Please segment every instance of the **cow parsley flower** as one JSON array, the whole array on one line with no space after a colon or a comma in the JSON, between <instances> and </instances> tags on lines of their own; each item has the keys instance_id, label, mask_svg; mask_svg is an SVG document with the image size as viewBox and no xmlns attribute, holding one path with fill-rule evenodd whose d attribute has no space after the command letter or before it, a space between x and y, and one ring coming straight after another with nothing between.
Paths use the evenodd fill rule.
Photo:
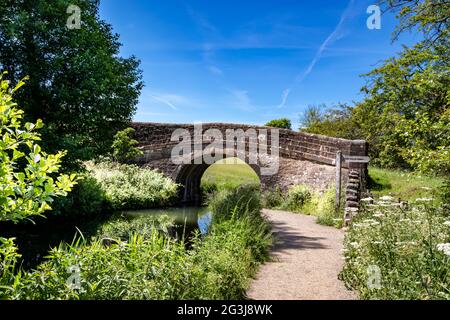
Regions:
<instances>
[{"instance_id":1,"label":"cow parsley flower","mask_svg":"<svg viewBox=\"0 0 450 320\"><path fill-rule=\"evenodd\" d=\"M437 245L437 250L443 252L445 255L450 256L450 243L441 243Z\"/></svg>"}]
</instances>

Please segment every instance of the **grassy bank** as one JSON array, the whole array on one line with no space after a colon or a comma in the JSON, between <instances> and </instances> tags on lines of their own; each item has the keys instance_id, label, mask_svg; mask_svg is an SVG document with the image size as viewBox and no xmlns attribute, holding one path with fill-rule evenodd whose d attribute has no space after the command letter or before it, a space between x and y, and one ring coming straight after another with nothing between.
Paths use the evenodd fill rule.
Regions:
<instances>
[{"instance_id":1,"label":"grassy bank","mask_svg":"<svg viewBox=\"0 0 450 320\"><path fill-rule=\"evenodd\" d=\"M253 169L243 161L237 158L227 158L217 162L209 167L205 172L202 178L201 187L205 194L209 194L215 191L227 189L230 190L238 187L242 185L250 185L254 186L259 185L259 178Z\"/></svg>"},{"instance_id":2,"label":"grassy bank","mask_svg":"<svg viewBox=\"0 0 450 320\"><path fill-rule=\"evenodd\" d=\"M345 267L340 276L348 286L358 291L361 299L450 299L450 224L449 213L441 206L434 206L427 202L419 201L406 208L400 208L399 206L383 202L367 207L354 220L345 237Z\"/></svg>"},{"instance_id":3,"label":"grassy bank","mask_svg":"<svg viewBox=\"0 0 450 320\"><path fill-rule=\"evenodd\" d=\"M369 167L370 182L369 187L376 203L364 205L359 215L354 218L345 238L345 266L340 276L348 286L358 291L361 299L450 299L450 206L449 187L443 187L446 179L393 170ZM398 198L409 201L407 206L400 206L397 202ZM393 200L377 201L381 196L391 196Z\"/></svg>"},{"instance_id":4,"label":"grassy bank","mask_svg":"<svg viewBox=\"0 0 450 320\"><path fill-rule=\"evenodd\" d=\"M108 222L92 241L79 239L71 245L63 244L51 251L47 259L35 271L18 273L17 267L11 259L4 265L2 271L0 297L12 299L238 299L243 298L251 276L255 273L259 264L267 259L271 239L269 225L260 215L259 196L255 189L247 188L219 193L211 202L216 215L208 233L203 239L197 234L192 241L190 250L186 249L185 243L167 236L160 222L148 223L134 223L121 220ZM103 235L113 239L106 246L102 239ZM128 236L127 242L122 240Z\"/></svg>"},{"instance_id":5,"label":"grassy bank","mask_svg":"<svg viewBox=\"0 0 450 320\"><path fill-rule=\"evenodd\" d=\"M404 200L414 200L418 198L427 198L434 197L439 188L444 184L445 179L441 177L426 176L416 173L405 171L378 168L374 167L369 167L369 190L376 196L383 196L387 195Z\"/></svg>"}]
</instances>

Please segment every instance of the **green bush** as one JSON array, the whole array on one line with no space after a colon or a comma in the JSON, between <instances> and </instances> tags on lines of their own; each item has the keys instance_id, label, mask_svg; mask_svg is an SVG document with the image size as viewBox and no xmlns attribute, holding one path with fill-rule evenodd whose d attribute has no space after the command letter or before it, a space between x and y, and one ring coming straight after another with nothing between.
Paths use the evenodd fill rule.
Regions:
<instances>
[{"instance_id":1,"label":"green bush","mask_svg":"<svg viewBox=\"0 0 450 320\"><path fill-rule=\"evenodd\" d=\"M263 193L262 198L262 206L265 208L269 208L273 209L280 208L284 202L285 201L283 193L281 189L277 186L274 190L270 190Z\"/></svg>"},{"instance_id":2,"label":"green bush","mask_svg":"<svg viewBox=\"0 0 450 320\"><path fill-rule=\"evenodd\" d=\"M107 199L113 209L117 210L132 209L140 209L169 206L173 204L177 198L178 185L158 171L139 167L135 165L116 164L104 162L97 164L88 163L88 169L90 169L104 191Z\"/></svg>"},{"instance_id":3,"label":"green bush","mask_svg":"<svg viewBox=\"0 0 450 320\"><path fill-rule=\"evenodd\" d=\"M354 220L345 238L345 267L340 276L350 288L358 289L361 299L450 299L450 221L441 208L423 202L410 205L410 209L405 209L393 204L382 203L363 210ZM373 270L378 270L377 274L379 281L374 282Z\"/></svg>"},{"instance_id":4,"label":"green bush","mask_svg":"<svg viewBox=\"0 0 450 320\"><path fill-rule=\"evenodd\" d=\"M272 191L268 191L263 194L262 201L263 207L267 208L291 211L316 216L317 218L317 223L330 226L341 227L343 224L343 212L335 208L335 188L330 188L322 192L317 191L311 192L307 186L301 185L295 185L289 189L287 193L283 193L278 187Z\"/></svg>"},{"instance_id":5,"label":"green bush","mask_svg":"<svg viewBox=\"0 0 450 320\"><path fill-rule=\"evenodd\" d=\"M108 209L109 206L107 201L105 192L100 184L91 173L87 172L79 175L79 179L78 184L74 187L72 192L66 197L62 198L57 198L52 207L51 215L62 216L69 218L92 217Z\"/></svg>"},{"instance_id":6,"label":"green bush","mask_svg":"<svg viewBox=\"0 0 450 320\"><path fill-rule=\"evenodd\" d=\"M268 122L264 125L271 127L279 128L283 129L287 129L292 130L292 127L291 122L289 119L285 118L280 118L282 119L275 119Z\"/></svg>"},{"instance_id":7,"label":"green bush","mask_svg":"<svg viewBox=\"0 0 450 320\"><path fill-rule=\"evenodd\" d=\"M303 185L296 185L289 189L287 197L287 201L284 205L285 208L288 208L293 211L297 211L302 209L305 205L307 203L311 200L311 193L308 187Z\"/></svg>"},{"instance_id":8,"label":"green bush","mask_svg":"<svg viewBox=\"0 0 450 320\"><path fill-rule=\"evenodd\" d=\"M238 188L230 190L223 190L215 195L209 202L209 207L214 214L212 219L219 222L224 220L228 220L233 217L238 218L244 215L252 215L250 216L259 215L261 208L260 192L258 187L250 185L248 186L242 186Z\"/></svg>"},{"instance_id":9,"label":"green bush","mask_svg":"<svg viewBox=\"0 0 450 320\"><path fill-rule=\"evenodd\" d=\"M114 136L113 143L111 147L112 151L112 158L116 161L120 163L126 163L133 160L137 157L143 155L142 151L136 147L138 145L138 141L131 138L131 136L135 133L135 129L131 128L127 128L123 130L118 132Z\"/></svg>"}]
</instances>

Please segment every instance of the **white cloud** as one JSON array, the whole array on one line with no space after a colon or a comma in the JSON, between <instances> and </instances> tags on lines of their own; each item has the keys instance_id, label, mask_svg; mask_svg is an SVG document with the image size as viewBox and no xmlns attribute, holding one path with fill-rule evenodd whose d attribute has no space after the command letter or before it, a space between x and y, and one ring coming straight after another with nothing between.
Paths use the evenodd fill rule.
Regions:
<instances>
[{"instance_id":1,"label":"white cloud","mask_svg":"<svg viewBox=\"0 0 450 320\"><path fill-rule=\"evenodd\" d=\"M285 106L287 101L287 99L290 93L291 89L289 88L288 88L284 90L281 95L281 102L277 107L277 108L281 108Z\"/></svg>"},{"instance_id":2,"label":"white cloud","mask_svg":"<svg viewBox=\"0 0 450 320\"><path fill-rule=\"evenodd\" d=\"M248 91L244 90L229 90L234 100L234 104L240 109L244 111L250 111L254 109L254 108L251 103L251 101L248 95Z\"/></svg>"},{"instance_id":3,"label":"white cloud","mask_svg":"<svg viewBox=\"0 0 450 320\"><path fill-rule=\"evenodd\" d=\"M350 15L354 2L354 0L350 0L346 8L342 14L339 22L334 29L320 46L312 60L305 71L296 77L296 82L302 82L313 70L318 61L320 60L325 49L336 40L341 36L340 32L343 25L346 20Z\"/></svg>"},{"instance_id":4,"label":"white cloud","mask_svg":"<svg viewBox=\"0 0 450 320\"><path fill-rule=\"evenodd\" d=\"M223 75L223 71L219 68L217 66L211 65L208 68L208 70L213 74L218 76L222 76Z\"/></svg>"},{"instance_id":5,"label":"white cloud","mask_svg":"<svg viewBox=\"0 0 450 320\"><path fill-rule=\"evenodd\" d=\"M194 103L191 98L181 95L172 93L156 92L150 91L148 90L142 94L141 99L140 106L146 107L155 103L166 106L175 111L179 110L179 106L183 107L194 106Z\"/></svg>"}]
</instances>

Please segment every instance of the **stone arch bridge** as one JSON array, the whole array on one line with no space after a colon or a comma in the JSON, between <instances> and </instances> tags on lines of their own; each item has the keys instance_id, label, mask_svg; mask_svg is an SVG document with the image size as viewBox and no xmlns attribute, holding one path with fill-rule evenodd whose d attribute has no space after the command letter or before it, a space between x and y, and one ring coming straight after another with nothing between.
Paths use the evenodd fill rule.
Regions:
<instances>
[{"instance_id":1,"label":"stone arch bridge","mask_svg":"<svg viewBox=\"0 0 450 320\"><path fill-rule=\"evenodd\" d=\"M284 190L295 184L305 184L316 190L324 190L331 185L335 185L336 177L336 169L335 165L337 152L340 151L344 157L349 156L367 156L368 146L364 140L349 140L270 127L219 123L204 123L199 130L198 125L186 124L141 123L136 122L131 125L136 130L135 136L144 155L137 160L139 165L157 169L181 185L180 198L184 204L198 204L201 200L200 180L203 174L211 163L202 158L201 153L208 148L211 155L221 157L239 157L251 166L259 177L263 189L272 189L277 186ZM342 179L345 184L348 180L359 181L358 189L364 189L367 164L363 163L350 163L342 161ZM183 163L174 163L172 156L176 147L183 158ZM211 142L221 147L222 151L211 151ZM262 156L260 150L264 146L268 146L266 154ZM238 147L238 141L244 142L245 149ZM211 137L210 133L219 134L221 139ZM273 162L274 154L278 156L276 166ZM256 133L256 139L253 135L244 135L248 133ZM187 133L191 138L185 140ZM255 156L255 149L260 156ZM244 134L240 137L239 132Z\"/></svg>"}]
</instances>

